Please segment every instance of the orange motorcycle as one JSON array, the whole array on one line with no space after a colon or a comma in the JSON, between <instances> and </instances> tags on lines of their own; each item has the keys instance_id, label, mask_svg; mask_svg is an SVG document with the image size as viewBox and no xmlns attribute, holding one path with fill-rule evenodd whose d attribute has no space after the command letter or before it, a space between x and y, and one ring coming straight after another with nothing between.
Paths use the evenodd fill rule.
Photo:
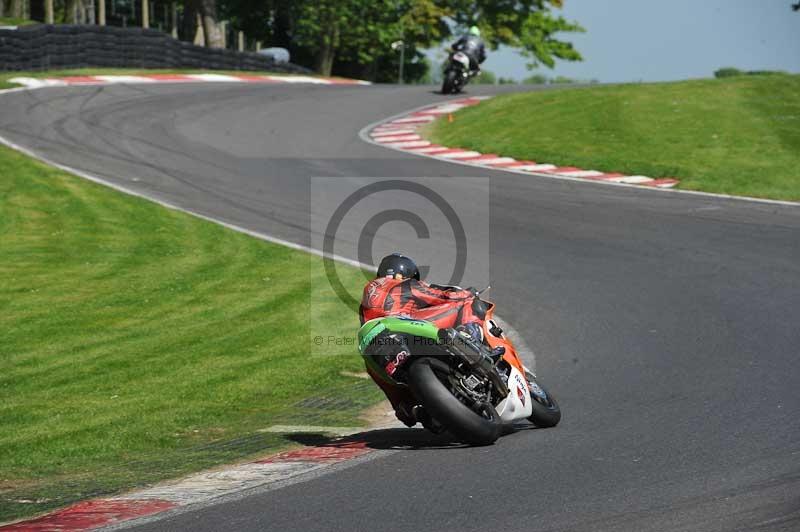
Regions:
<instances>
[{"instance_id":1,"label":"orange motorcycle","mask_svg":"<svg viewBox=\"0 0 800 532\"><path fill-rule=\"evenodd\" d=\"M469 335L451 328L441 329L431 322L400 317L383 317L368 321L358 330L359 350L373 374L394 386L407 387L432 419L435 426L443 428L462 441L475 445L487 445L496 442L504 427L526 419L540 427L553 427L561 420L561 411L555 399L537 380L536 376L525 367L514 346L493 318L495 304L483 300L487 310L483 327L483 342L477 342Z\"/></svg>"}]
</instances>

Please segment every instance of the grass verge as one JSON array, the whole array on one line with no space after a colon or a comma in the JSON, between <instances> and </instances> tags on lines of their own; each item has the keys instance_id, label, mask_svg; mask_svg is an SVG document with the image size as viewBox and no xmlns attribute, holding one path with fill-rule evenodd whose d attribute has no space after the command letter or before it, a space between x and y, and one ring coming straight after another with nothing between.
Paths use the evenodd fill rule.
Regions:
<instances>
[{"instance_id":1,"label":"grass verge","mask_svg":"<svg viewBox=\"0 0 800 532\"><path fill-rule=\"evenodd\" d=\"M32 20L22 18L6 17L0 17L0 26L22 26L26 25L37 24L37 22Z\"/></svg>"},{"instance_id":2,"label":"grass verge","mask_svg":"<svg viewBox=\"0 0 800 532\"><path fill-rule=\"evenodd\" d=\"M81 499L114 492L289 446L290 437L257 431L273 424L358 426L358 412L380 400L380 392L371 382L343 374L364 370L354 346L329 346L322 355L310 348L311 287L328 286L310 255L248 237L208 222L93 184L0 147L0 379L0 522L37 513ZM324 297L314 327L336 335L354 336L359 320L351 313L326 311ZM337 267L345 286L357 291L364 277L355 269Z\"/></svg>"},{"instance_id":3,"label":"grass verge","mask_svg":"<svg viewBox=\"0 0 800 532\"><path fill-rule=\"evenodd\" d=\"M498 96L480 105L459 111L452 123L440 119L427 129L427 136L437 143L520 158L610 172L679 178L682 189L800 201L800 75L765 75L668 83L603 86Z\"/></svg>"}]
</instances>

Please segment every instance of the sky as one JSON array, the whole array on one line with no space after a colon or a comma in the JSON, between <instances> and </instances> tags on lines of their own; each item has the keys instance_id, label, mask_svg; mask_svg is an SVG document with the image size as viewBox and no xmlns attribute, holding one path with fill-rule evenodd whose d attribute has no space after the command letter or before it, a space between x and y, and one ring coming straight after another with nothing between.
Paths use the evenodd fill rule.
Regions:
<instances>
[{"instance_id":1,"label":"sky","mask_svg":"<svg viewBox=\"0 0 800 532\"><path fill-rule=\"evenodd\" d=\"M560 75L583 80L595 79L602 82L657 81L710 77L720 67L731 66L746 70L784 70L800 74L800 12L793 12L790 6L797 0L565 0L563 10L554 10L569 20L578 21L587 31L583 34L562 34L563 38L572 42L585 58L583 62L558 62L554 70L540 67L535 71L550 77ZM483 67L499 76L522 79L531 73L525 67L526 60L512 49L503 48L491 52ZM430 51L429 56L436 57L436 52Z\"/></svg>"}]
</instances>

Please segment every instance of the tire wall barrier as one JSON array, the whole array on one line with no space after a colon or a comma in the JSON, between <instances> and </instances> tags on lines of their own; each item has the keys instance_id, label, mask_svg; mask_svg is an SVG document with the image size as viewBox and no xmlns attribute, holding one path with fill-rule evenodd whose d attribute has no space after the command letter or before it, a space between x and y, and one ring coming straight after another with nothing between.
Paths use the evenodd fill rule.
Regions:
<instances>
[{"instance_id":1,"label":"tire wall barrier","mask_svg":"<svg viewBox=\"0 0 800 532\"><path fill-rule=\"evenodd\" d=\"M211 49L176 40L166 33L151 29L87 25L34 25L20 27L15 30L0 30L0 71L32 71L57 69L93 67L120 68L182 68L228 70L264 70L286 73L309 73L309 69L289 63L277 63L271 58L260 54L223 49Z\"/></svg>"}]
</instances>

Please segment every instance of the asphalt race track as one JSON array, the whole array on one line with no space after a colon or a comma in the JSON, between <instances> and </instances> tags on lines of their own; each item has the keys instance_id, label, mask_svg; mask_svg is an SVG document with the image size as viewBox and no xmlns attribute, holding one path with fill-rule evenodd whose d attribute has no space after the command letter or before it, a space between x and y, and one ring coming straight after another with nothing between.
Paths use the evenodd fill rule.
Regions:
<instances>
[{"instance_id":1,"label":"asphalt race track","mask_svg":"<svg viewBox=\"0 0 800 532\"><path fill-rule=\"evenodd\" d=\"M399 451L301 483L146 523L139 530L264 530L343 531L422 530L501 531L800 530L800 207L751 202L492 172L399 153L362 142L357 132L372 121L445 98L421 87L342 87L195 84L187 85L76 87L12 93L0 96L0 135L53 160L98 175L188 209L301 244L309 244L309 177L352 177L452 176L452 195L465 195L457 177L491 177L491 226L485 237L491 253L492 298L537 354L537 370L560 401L565 417L556 429L519 431L486 448L421 448Z\"/></svg>"}]
</instances>

